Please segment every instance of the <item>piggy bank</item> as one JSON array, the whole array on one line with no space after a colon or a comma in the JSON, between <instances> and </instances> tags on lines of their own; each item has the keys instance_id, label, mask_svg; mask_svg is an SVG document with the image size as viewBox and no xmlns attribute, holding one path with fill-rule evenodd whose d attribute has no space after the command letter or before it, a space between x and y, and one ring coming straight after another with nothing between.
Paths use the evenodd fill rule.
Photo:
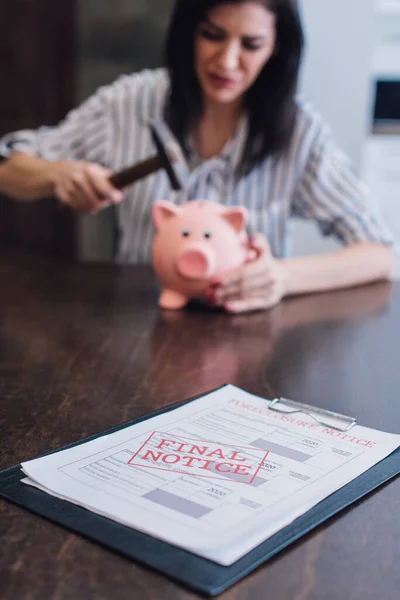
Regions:
<instances>
[{"instance_id":1,"label":"piggy bank","mask_svg":"<svg viewBox=\"0 0 400 600\"><path fill-rule=\"evenodd\" d=\"M190 299L203 297L209 287L211 279L243 265L251 256L245 227L248 213L244 207L233 207L227 208L217 203L199 200L194 200L178 206L169 201L158 201L153 204L152 215L155 231L152 252L152 260L155 273L162 287L159 304L164 309L176 310L184 307Z\"/></svg>"}]
</instances>

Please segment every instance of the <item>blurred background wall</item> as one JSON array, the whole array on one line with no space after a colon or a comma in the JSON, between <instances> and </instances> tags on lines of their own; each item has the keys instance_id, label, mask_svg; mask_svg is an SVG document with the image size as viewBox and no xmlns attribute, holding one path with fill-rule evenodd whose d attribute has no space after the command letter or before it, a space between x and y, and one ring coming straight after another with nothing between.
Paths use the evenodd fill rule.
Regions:
<instances>
[{"instance_id":1,"label":"blurred background wall","mask_svg":"<svg viewBox=\"0 0 400 600\"><path fill-rule=\"evenodd\" d=\"M374 42L374 0L300 0L306 38L306 50L300 88L300 92L313 103L331 127L338 143L348 155L357 170L361 171L362 153L369 126L372 98L372 90L369 77L372 61ZM293 254L298 255L309 254L331 250L339 246L336 241L322 237L314 224L298 220L293 227Z\"/></svg>"},{"instance_id":2,"label":"blurred background wall","mask_svg":"<svg viewBox=\"0 0 400 600\"><path fill-rule=\"evenodd\" d=\"M146 68L153 68L161 65L163 61L163 42L168 21L174 0L80 0L78 6L79 69L78 76L78 90L80 99L84 99L99 86L113 81L120 75Z\"/></svg>"},{"instance_id":3,"label":"blurred background wall","mask_svg":"<svg viewBox=\"0 0 400 600\"><path fill-rule=\"evenodd\" d=\"M77 0L57 2L53 0L0 0L0 135L24 128L35 128L41 125L57 123L75 103L77 94L76 77L78 52L76 31L77 11ZM0 250L36 251L56 253L71 256L75 250L76 229L74 215L62 210L53 200L44 200L34 204L18 203L0 197Z\"/></svg>"},{"instance_id":4,"label":"blurred background wall","mask_svg":"<svg viewBox=\"0 0 400 600\"><path fill-rule=\"evenodd\" d=\"M372 198L377 202L397 241L400 239L400 0L300 0L307 39L307 45L301 85L301 90L317 107L330 125L338 142L349 156L356 170L369 187ZM329 240L323 240L313 225L297 222L294 228L294 254L299 255L332 249L337 245ZM400 277L400 262L398 254L394 277Z\"/></svg>"}]
</instances>

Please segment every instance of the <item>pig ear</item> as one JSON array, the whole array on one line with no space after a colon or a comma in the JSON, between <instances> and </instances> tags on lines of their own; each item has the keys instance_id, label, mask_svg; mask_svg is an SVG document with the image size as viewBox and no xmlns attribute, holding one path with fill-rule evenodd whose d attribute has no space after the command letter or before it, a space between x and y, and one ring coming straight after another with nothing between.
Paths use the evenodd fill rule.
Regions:
<instances>
[{"instance_id":1,"label":"pig ear","mask_svg":"<svg viewBox=\"0 0 400 600\"><path fill-rule=\"evenodd\" d=\"M234 208L226 209L221 215L223 219L227 221L234 229L239 234L244 228L246 224L247 220L247 211L245 207L236 207Z\"/></svg>"},{"instance_id":2,"label":"pig ear","mask_svg":"<svg viewBox=\"0 0 400 600\"><path fill-rule=\"evenodd\" d=\"M181 214L181 208L169 201L161 200L154 203L152 209L152 219L156 229L158 230L163 226L161 225L172 217L177 216Z\"/></svg>"}]
</instances>

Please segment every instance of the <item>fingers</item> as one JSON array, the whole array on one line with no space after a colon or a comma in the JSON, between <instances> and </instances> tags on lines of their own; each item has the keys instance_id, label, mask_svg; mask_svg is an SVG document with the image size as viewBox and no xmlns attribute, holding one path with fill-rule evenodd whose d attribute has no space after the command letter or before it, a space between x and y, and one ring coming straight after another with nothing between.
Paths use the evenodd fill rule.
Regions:
<instances>
[{"instance_id":1,"label":"fingers","mask_svg":"<svg viewBox=\"0 0 400 600\"><path fill-rule=\"evenodd\" d=\"M266 290L274 280L274 275L273 271L274 263L268 243L263 235L258 235L251 242L257 255L256 259L247 263L242 267L231 272L221 277L219 282L215 282L211 287L215 303L219 305L231 300L238 299L242 299L248 296L254 296L256 291L262 289Z\"/></svg>"},{"instance_id":2,"label":"fingers","mask_svg":"<svg viewBox=\"0 0 400 600\"><path fill-rule=\"evenodd\" d=\"M223 276L211 286L207 297L210 304L222 307L228 312L237 314L252 311L269 309L280 301L284 295L283 274L280 264L272 255L268 242L262 234L258 234L249 241L249 249L254 251L257 257L255 260L245 263L242 267Z\"/></svg>"},{"instance_id":3,"label":"fingers","mask_svg":"<svg viewBox=\"0 0 400 600\"><path fill-rule=\"evenodd\" d=\"M120 203L123 199L123 193L114 187L109 180L110 172L99 165L92 164L87 167L86 173L89 181L97 196L103 199L103 201L116 204Z\"/></svg>"},{"instance_id":4,"label":"fingers","mask_svg":"<svg viewBox=\"0 0 400 600\"><path fill-rule=\"evenodd\" d=\"M121 202L123 198L122 192L114 188L109 180L109 171L99 165L77 161L66 161L59 163L58 175L55 186L55 193L62 203L75 210L83 212L95 213L113 204Z\"/></svg>"},{"instance_id":5,"label":"fingers","mask_svg":"<svg viewBox=\"0 0 400 600\"><path fill-rule=\"evenodd\" d=\"M62 204L72 209L76 210L80 212L89 212L92 206L90 202L85 195L72 181L62 181L56 185L55 194Z\"/></svg>"},{"instance_id":6,"label":"fingers","mask_svg":"<svg viewBox=\"0 0 400 600\"><path fill-rule=\"evenodd\" d=\"M83 206L84 210L91 211L91 212L96 211L102 207L107 201L97 194L96 190L90 178L87 170L83 170L82 172L75 175L72 180L74 188L74 195L80 206Z\"/></svg>"},{"instance_id":7,"label":"fingers","mask_svg":"<svg viewBox=\"0 0 400 600\"><path fill-rule=\"evenodd\" d=\"M214 291L215 298L218 304L222 304L230 300L244 298L253 295L261 287L265 289L270 285L271 279L267 271L262 271L262 272L254 274L254 276L249 276L249 274L242 273L235 281L227 285L221 286Z\"/></svg>"},{"instance_id":8,"label":"fingers","mask_svg":"<svg viewBox=\"0 0 400 600\"><path fill-rule=\"evenodd\" d=\"M270 247L267 240L263 234L255 234L249 241L249 249L255 251L257 256L254 260L246 263L245 268L242 267L231 271L220 277L218 281L213 281L212 284L221 287L236 286L240 285L243 278L243 272L245 271L248 277L255 275L260 271L261 259L272 258Z\"/></svg>"},{"instance_id":9,"label":"fingers","mask_svg":"<svg viewBox=\"0 0 400 600\"><path fill-rule=\"evenodd\" d=\"M258 259L256 261L249 263L244 266L234 270L220 277L218 281L212 282L211 286L217 297L221 299L223 295L229 295L241 293L247 285L249 279L256 275L260 267L257 265Z\"/></svg>"},{"instance_id":10,"label":"fingers","mask_svg":"<svg viewBox=\"0 0 400 600\"><path fill-rule=\"evenodd\" d=\"M257 289L257 294L239 299L233 299L223 303L222 307L226 312L235 314L259 310L266 310L275 306L280 302L282 295L280 292L279 287L272 283L269 288L261 292Z\"/></svg>"},{"instance_id":11,"label":"fingers","mask_svg":"<svg viewBox=\"0 0 400 600\"><path fill-rule=\"evenodd\" d=\"M265 310L273 306L273 302L269 303L267 299L259 297L250 298L241 300L234 300L226 302L223 306L224 310L229 313L237 314L259 310Z\"/></svg>"},{"instance_id":12,"label":"fingers","mask_svg":"<svg viewBox=\"0 0 400 600\"><path fill-rule=\"evenodd\" d=\"M272 255L270 246L265 236L261 233L256 233L250 238L249 242L250 248L256 251L258 256L262 255L271 257Z\"/></svg>"}]
</instances>

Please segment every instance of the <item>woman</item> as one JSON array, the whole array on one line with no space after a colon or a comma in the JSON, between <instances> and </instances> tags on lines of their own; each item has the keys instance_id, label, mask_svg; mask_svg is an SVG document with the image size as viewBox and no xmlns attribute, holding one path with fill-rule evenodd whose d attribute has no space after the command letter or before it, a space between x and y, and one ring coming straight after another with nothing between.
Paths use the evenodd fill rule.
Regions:
<instances>
[{"instance_id":1,"label":"woman","mask_svg":"<svg viewBox=\"0 0 400 600\"><path fill-rule=\"evenodd\" d=\"M147 71L121 78L111 86L102 88L57 127L13 133L3 139L0 153L9 158L0 165L0 191L14 197L30 200L53 194L64 204L81 211L95 212L111 204L117 204L120 233L119 259L134 262L149 262L151 246L151 204L155 199L169 198L179 202L194 198L204 198L228 204L243 204L249 209L252 243L258 251L258 259L214 282L210 290L210 301L232 312L272 307L285 296L357 285L388 277L392 266L391 238L373 208L369 206L362 186L352 173L346 159L334 144L325 125L310 107L296 99L296 88L303 47L303 36L295 0L177 0L167 40L166 54L168 70ZM153 150L146 122L160 116L166 119L185 150L192 172L188 187L183 193L173 193L165 174L159 173L137 184L122 194L108 183L109 170L116 170L149 156ZM324 234L332 234L342 241L345 247L330 254L295 259L285 257L289 220L293 215L315 220Z\"/></svg>"}]
</instances>

